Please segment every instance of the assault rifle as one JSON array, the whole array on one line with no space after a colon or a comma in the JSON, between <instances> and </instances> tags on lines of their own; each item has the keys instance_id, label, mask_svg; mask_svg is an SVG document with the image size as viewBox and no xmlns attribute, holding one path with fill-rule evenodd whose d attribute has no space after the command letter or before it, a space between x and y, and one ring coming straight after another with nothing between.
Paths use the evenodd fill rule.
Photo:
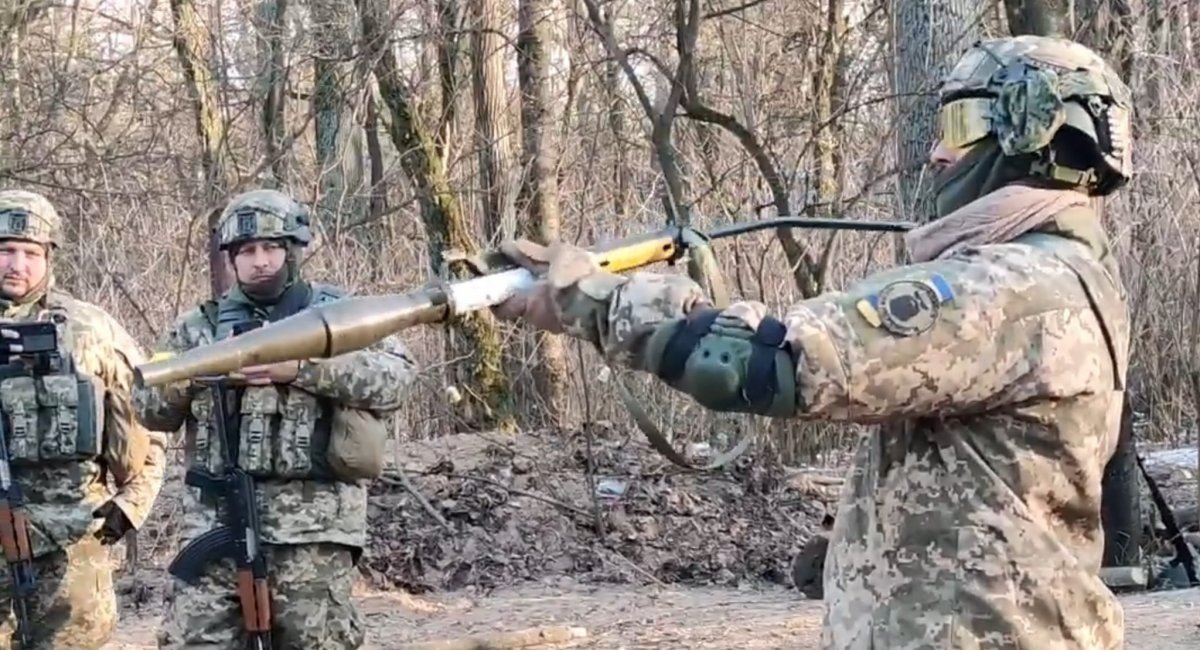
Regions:
<instances>
[{"instance_id":1,"label":"assault rifle","mask_svg":"<svg viewBox=\"0 0 1200 650\"><path fill-rule=\"evenodd\" d=\"M142 386L155 386L204 375L229 373L248 366L314 358L328 358L366 348L392 334L420 324L441 323L464 314L493 307L536 282L536 276L493 253L481 256L476 278L436 284L405 294L351 297L310 308L247 334L189 350L173 357L135 367L135 381ZM617 274L662 262L673 264L686 259L688 274L703 287L713 304L720 307L728 303L728 296L711 249L711 241L761 230L796 228L904 233L915 226L906 222L879 222L783 217L725 226L706 233L673 225L652 233L635 236L590 249L601 268ZM675 464L692 469L712 469L730 461L744 450L749 439L703 468L692 466L653 425L635 400L626 392L621 396L655 449Z\"/></svg>"},{"instance_id":2,"label":"assault rifle","mask_svg":"<svg viewBox=\"0 0 1200 650\"><path fill-rule=\"evenodd\" d=\"M34 594L36 583L30 534L30 523L21 486L12 476L9 447L11 424L6 416L0 418L0 543L10 570L13 608L17 619L17 637L20 649L29 648L32 644L29 627L29 600ZM0 379L19 376L35 376L55 371L61 362L58 352L57 329L54 323L38 321L2 324L0 328L15 331L20 335L15 339L0 339L0 356L7 357L7 363L0 365Z\"/></svg>"},{"instance_id":3,"label":"assault rifle","mask_svg":"<svg viewBox=\"0 0 1200 650\"><path fill-rule=\"evenodd\" d=\"M170 574L193 585L203 573L206 566L223 558L231 558L236 565L238 594L247 638L247 647L253 650L268 650L272 649L271 632L271 597L267 581L266 561L263 554L254 480L236 464L237 428L232 426L226 401L231 391L224 376L197 380L208 385L212 393L219 444L222 450L222 472L218 474L196 467L190 467L185 474L185 484L222 497L220 505L225 520L224 524L190 541L177 555L168 567Z\"/></svg>"}]
</instances>

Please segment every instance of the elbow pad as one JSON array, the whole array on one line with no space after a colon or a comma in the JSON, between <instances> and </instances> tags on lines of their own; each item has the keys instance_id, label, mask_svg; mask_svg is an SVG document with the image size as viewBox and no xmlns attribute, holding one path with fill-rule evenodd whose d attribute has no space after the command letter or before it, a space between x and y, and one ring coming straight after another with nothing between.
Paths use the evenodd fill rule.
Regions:
<instances>
[{"instance_id":1,"label":"elbow pad","mask_svg":"<svg viewBox=\"0 0 1200 650\"><path fill-rule=\"evenodd\" d=\"M774 417L792 416L796 410L795 363L786 340L786 327L777 319L765 316L755 331L748 327L732 328L724 324L714 327L722 311L715 309L694 310L688 317L661 324L652 335L647 345L648 369L674 388L691 396L701 405L713 411L749 413Z\"/></svg>"}]
</instances>

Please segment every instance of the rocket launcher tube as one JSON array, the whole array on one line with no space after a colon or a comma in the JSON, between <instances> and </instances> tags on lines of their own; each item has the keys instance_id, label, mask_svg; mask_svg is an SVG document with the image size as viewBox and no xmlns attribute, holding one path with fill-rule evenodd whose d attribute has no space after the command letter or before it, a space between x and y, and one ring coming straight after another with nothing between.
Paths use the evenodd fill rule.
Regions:
<instances>
[{"instance_id":1,"label":"rocket launcher tube","mask_svg":"<svg viewBox=\"0 0 1200 650\"><path fill-rule=\"evenodd\" d=\"M513 266L478 277L403 294L352 297L311 308L253 331L184 352L179 355L137 366L134 372L137 385L153 386L209 375L229 374L245 367L300 359L327 358L366 348L389 335L416 325L443 322L449 317L493 307L535 282L535 276L521 268ZM675 262L690 250L711 240L771 228L801 228L905 232L913 225L900 222L857 222L848 220L783 217L720 227L706 235L672 226L655 232L630 237L591 249L602 269L618 274L660 262Z\"/></svg>"}]
</instances>

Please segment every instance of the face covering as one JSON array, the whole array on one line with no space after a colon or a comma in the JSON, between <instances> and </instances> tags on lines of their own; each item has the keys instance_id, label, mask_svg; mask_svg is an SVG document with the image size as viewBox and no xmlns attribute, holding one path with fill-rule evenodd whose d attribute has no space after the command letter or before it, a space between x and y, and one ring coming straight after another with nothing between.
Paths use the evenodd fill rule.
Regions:
<instances>
[{"instance_id":1,"label":"face covering","mask_svg":"<svg viewBox=\"0 0 1200 650\"><path fill-rule=\"evenodd\" d=\"M969 203L1004 186L1022 179L1028 179L1032 156L1005 157L995 138L988 138L974 147L961 160L945 169L939 174L934 187L937 217L942 218Z\"/></svg>"}]
</instances>

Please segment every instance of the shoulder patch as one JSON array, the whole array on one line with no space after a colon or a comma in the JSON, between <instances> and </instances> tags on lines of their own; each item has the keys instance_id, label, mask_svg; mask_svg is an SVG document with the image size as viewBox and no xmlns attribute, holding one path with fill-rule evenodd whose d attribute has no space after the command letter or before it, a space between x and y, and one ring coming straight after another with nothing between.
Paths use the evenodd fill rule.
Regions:
<instances>
[{"instance_id":1,"label":"shoulder patch","mask_svg":"<svg viewBox=\"0 0 1200 650\"><path fill-rule=\"evenodd\" d=\"M935 274L923 279L904 279L891 282L875 293L856 302L856 309L872 327L882 327L899 336L912 336L926 332L933 327L940 315L941 305L953 299L954 294L950 284L943 276Z\"/></svg>"}]
</instances>

